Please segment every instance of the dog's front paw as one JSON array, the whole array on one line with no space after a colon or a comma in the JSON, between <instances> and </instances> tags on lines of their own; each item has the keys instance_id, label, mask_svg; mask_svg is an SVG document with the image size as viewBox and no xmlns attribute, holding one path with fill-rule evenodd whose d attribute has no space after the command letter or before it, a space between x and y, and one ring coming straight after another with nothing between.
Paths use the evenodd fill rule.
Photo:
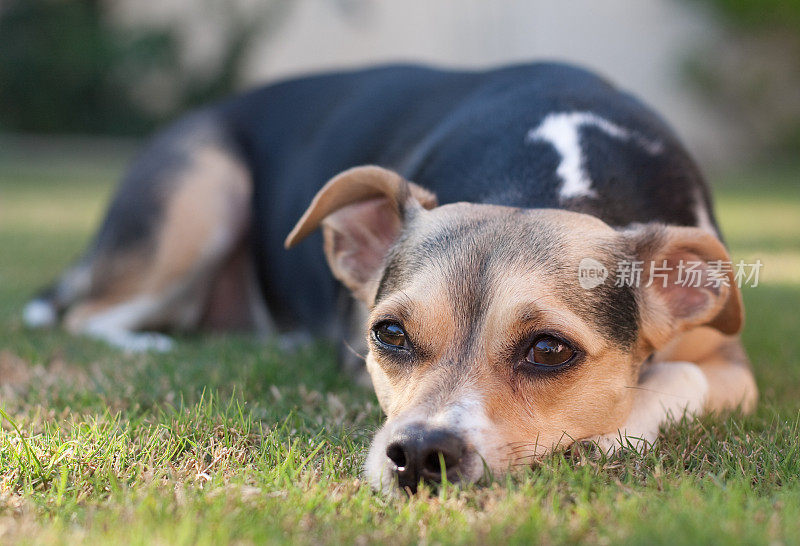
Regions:
<instances>
[{"instance_id":1,"label":"dog's front paw","mask_svg":"<svg viewBox=\"0 0 800 546\"><path fill-rule=\"evenodd\" d=\"M579 442L584 450L596 459L606 456L612 456L620 451L625 449L634 451L638 453L644 453L652 446L658 435L658 429L653 433L638 433L618 431L614 433L599 435L582 440Z\"/></svg>"},{"instance_id":2,"label":"dog's front paw","mask_svg":"<svg viewBox=\"0 0 800 546\"><path fill-rule=\"evenodd\" d=\"M627 449L642 453L648 450L657 439L662 425L679 420L685 416L693 416L701 413L708 390L708 382L703 373L697 365L687 362L664 362L653 365L643 373L636 392L632 409L626 423L616 431L584 439L580 442L596 455L612 455L622 449Z\"/></svg>"},{"instance_id":3,"label":"dog's front paw","mask_svg":"<svg viewBox=\"0 0 800 546\"><path fill-rule=\"evenodd\" d=\"M585 457L594 461L599 461L600 459L612 457L626 450L630 450L639 453L645 453L653 444L658 436L658 432L652 435L642 434L624 434L620 431L607 434L600 434L574 442L572 451L575 456L579 458Z\"/></svg>"},{"instance_id":4,"label":"dog's front paw","mask_svg":"<svg viewBox=\"0 0 800 546\"><path fill-rule=\"evenodd\" d=\"M152 332L134 332L118 329L93 328L87 329L85 333L90 337L101 340L118 349L126 353L139 353L152 352L163 353L171 351L174 345L172 338L163 334Z\"/></svg>"}]
</instances>

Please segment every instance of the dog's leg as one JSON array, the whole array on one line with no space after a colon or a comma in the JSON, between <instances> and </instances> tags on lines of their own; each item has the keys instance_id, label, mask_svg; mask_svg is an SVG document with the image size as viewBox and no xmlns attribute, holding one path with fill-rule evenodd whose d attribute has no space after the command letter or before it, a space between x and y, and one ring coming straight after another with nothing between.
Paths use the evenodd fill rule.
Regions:
<instances>
[{"instance_id":1,"label":"dog's leg","mask_svg":"<svg viewBox=\"0 0 800 546\"><path fill-rule=\"evenodd\" d=\"M612 452L620 446L643 450L654 442L662 425L686 416L695 416L707 412L721 412L734 410L738 408L745 412L752 411L757 399L757 390L748 361L738 336L726 336L711 328L702 327L683 334L653 356L653 363L643 369L638 384L631 387L635 390L632 409L625 424L617 431L589 439L606 452Z\"/></svg>"},{"instance_id":2,"label":"dog's leg","mask_svg":"<svg viewBox=\"0 0 800 546\"><path fill-rule=\"evenodd\" d=\"M263 335L275 334L277 328L265 304L258 282L253 253L249 239L245 238L231 254L214 277L200 322L200 329L216 332L235 331L251 331Z\"/></svg>"},{"instance_id":3,"label":"dog's leg","mask_svg":"<svg viewBox=\"0 0 800 546\"><path fill-rule=\"evenodd\" d=\"M149 329L192 329L199 324L209 302L213 305L218 298L210 298L226 282L217 282L232 271L240 277L249 271L247 263L242 262L239 267L225 267L236 257L250 222L250 205L251 187L248 173L240 162L223 150L209 146L193 153L189 166L174 175L176 179L164 186L174 188L164 200L162 218L145 250L108 253L95 261L93 273L99 288L91 291L89 297L67 311L64 322L69 330L101 339L128 351L167 350L171 345L169 338L158 334L136 332ZM248 299L253 299L252 282L238 284ZM105 275L109 271L118 271L116 275ZM256 321L266 323L260 315Z\"/></svg>"},{"instance_id":4,"label":"dog's leg","mask_svg":"<svg viewBox=\"0 0 800 546\"><path fill-rule=\"evenodd\" d=\"M709 388L704 408L705 412L721 412L734 410L739 408L747 414L754 409L757 400L758 392L748 359L738 336L727 336L712 328L700 327L687 332L678 337L653 356L655 361L683 360L696 363L708 380Z\"/></svg>"},{"instance_id":5,"label":"dog's leg","mask_svg":"<svg viewBox=\"0 0 800 546\"><path fill-rule=\"evenodd\" d=\"M683 361L653 363L642 373L638 384L630 386L633 391L633 404L629 416L624 425L615 431L587 439L606 453L612 453L620 447L631 448L642 451L648 448L656 439L663 424L679 420L685 415L690 416L702 413L709 391L709 382L699 366L694 363Z\"/></svg>"},{"instance_id":6,"label":"dog's leg","mask_svg":"<svg viewBox=\"0 0 800 546\"><path fill-rule=\"evenodd\" d=\"M25 307L23 313L23 323L30 328L46 328L54 326L58 323L59 313L81 299L86 298L92 286L92 278L91 271L92 261L90 255L78 260L68 268L53 285L42 291L31 301Z\"/></svg>"}]
</instances>

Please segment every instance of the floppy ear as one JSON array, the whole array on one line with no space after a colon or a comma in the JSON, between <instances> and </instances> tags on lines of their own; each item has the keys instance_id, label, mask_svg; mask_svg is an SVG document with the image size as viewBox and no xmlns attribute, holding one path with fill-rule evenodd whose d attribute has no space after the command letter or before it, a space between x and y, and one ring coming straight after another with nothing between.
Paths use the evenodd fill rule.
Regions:
<instances>
[{"instance_id":1,"label":"floppy ear","mask_svg":"<svg viewBox=\"0 0 800 546\"><path fill-rule=\"evenodd\" d=\"M368 304L372 303L387 252L397 239L407 216L417 210L435 208L436 196L423 188L404 179L395 172L376 166L361 166L344 171L330 180L317 194L285 241L285 248L291 248L322 224L326 259L335 277L351 290L355 297Z\"/></svg>"},{"instance_id":2,"label":"floppy ear","mask_svg":"<svg viewBox=\"0 0 800 546\"><path fill-rule=\"evenodd\" d=\"M639 288L643 333L654 348L658 348L679 333L698 326L712 327L727 335L738 333L743 323L743 307L740 293L735 280L729 254L721 242L711 234L699 228L655 225L648 225L626 233L633 244L633 253L641 263L641 280Z\"/></svg>"}]
</instances>

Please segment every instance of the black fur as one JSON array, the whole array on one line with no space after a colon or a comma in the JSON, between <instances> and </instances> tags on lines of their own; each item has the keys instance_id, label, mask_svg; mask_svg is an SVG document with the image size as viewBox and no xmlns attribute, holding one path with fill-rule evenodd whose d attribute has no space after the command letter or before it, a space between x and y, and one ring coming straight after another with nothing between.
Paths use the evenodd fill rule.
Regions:
<instances>
[{"instance_id":1,"label":"black fur","mask_svg":"<svg viewBox=\"0 0 800 546\"><path fill-rule=\"evenodd\" d=\"M467 337L462 352L466 353L481 331L480 327L495 284L511 271L519 269L538 273L549 288L586 322L597 327L600 333L621 347L628 347L635 341L638 331L639 314L632 286L614 286L613 273L611 280L591 290L582 290L577 279L577 263L567 257L563 244L563 234L553 224L539 220L526 209L495 209L493 213L484 213L479 219L467 218L431 227L423 225L425 220L412 221L387 258L387 264L376 299L381 300L384 296L403 289L413 274L423 274L427 270L442 278L441 283L448 288L453 315ZM613 245L587 245L588 256L603 262L610 273L615 271L617 262L634 259Z\"/></svg>"},{"instance_id":2,"label":"black fur","mask_svg":"<svg viewBox=\"0 0 800 546\"><path fill-rule=\"evenodd\" d=\"M590 72L563 64L544 63L512 66L484 72L446 71L414 66L390 66L352 72L312 76L263 87L213 106L169 129L151 145L147 158L128 176L142 179L138 194L119 193L108 218L128 217L133 224L105 225L100 238L116 228L115 244L143 240L159 212L153 196L158 181L147 181L147 165L187 161L179 141L194 137L198 127L251 167L254 184L254 212L253 241L261 287L271 313L283 328L303 327L318 332L330 331L331 321L336 321L337 302L341 289L330 275L323 256L321 236L318 232L287 253L281 242L324 183L335 174L359 164L375 164L393 169L437 194L440 203L464 201L528 208L566 208L592 214L615 226L654 221L682 225L696 225L695 202L699 198L713 220L708 192L697 168L666 124L644 105ZM647 153L637 141L615 139L593 126L585 126L580 134L585 165L598 197L560 201L558 194L562 181L555 172L561 157L550 144L525 138L549 113L588 111L664 146L658 155ZM605 328L628 340L635 307L632 294L602 293L600 302L575 301L587 314L605 305ZM456 235L444 234L424 244L451 245ZM387 272L387 284L401 267L392 261ZM129 207L137 207L136 215L125 214ZM143 217L139 209L152 211Z\"/></svg>"}]
</instances>

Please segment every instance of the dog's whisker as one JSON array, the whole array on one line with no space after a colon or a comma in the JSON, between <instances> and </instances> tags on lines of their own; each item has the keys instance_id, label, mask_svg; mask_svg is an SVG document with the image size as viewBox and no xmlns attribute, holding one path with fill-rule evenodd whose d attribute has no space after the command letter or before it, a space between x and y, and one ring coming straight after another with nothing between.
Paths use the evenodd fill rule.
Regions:
<instances>
[{"instance_id":1,"label":"dog's whisker","mask_svg":"<svg viewBox=\"0 0 800 546\"><path fill-rule=\"evenodd\" d=\"M360 359L366 362L366 356L361 354L353 348L349 342L348 343L347 339L343 339L344 346L354 355Z\"/></svg>"},{"instance_id":2,"label":"dog's whisker","mask_svg":"<svg viewBox=\"0 0 800 546\"><path fill-rule=\"evenodd\" d=\"M533 466L533 462L529 463L521 462L519 463L513 463L509 465L508 464L508 468L519 468L523 467L528 468L532 468Z\"/></svg>"},{"instance_id":3,"label":"dog's whisker","mask_svg":"<svg viewBox=\"0 0 800 546\"><path fill-rule=\"evenodd\" d=\"M691 397L683 396L674 393L670 393L636 385L626 385L625 388L629 389L640 390L646 392L650 392L656 394L687 400L691 400Z\"/></svg>"},{"instance_id":4,"label":"dog's whisker","mask_svg":"<svg viewBox=\"0 0 800 546\"><path fill-rule=\"evenodd\" d=\"M537 434L537 439L532 440L530 439L520 440L516 441L506 442L505 445L509 445L520 444L530 445L535 444L540 445L538 441L538 436Z\"/></svg>"},{"instance_id":5,"label":"dog's whisker","mask_svg":"<svg viewBox=\"0 0 800 546\"><path fill-rule=\"evenodd\" d=\"M510 452L527 451L535 451L542 446L526 445L519 445L521 446L516 446L508 449Z\"/></svg>"}]
</instances>

